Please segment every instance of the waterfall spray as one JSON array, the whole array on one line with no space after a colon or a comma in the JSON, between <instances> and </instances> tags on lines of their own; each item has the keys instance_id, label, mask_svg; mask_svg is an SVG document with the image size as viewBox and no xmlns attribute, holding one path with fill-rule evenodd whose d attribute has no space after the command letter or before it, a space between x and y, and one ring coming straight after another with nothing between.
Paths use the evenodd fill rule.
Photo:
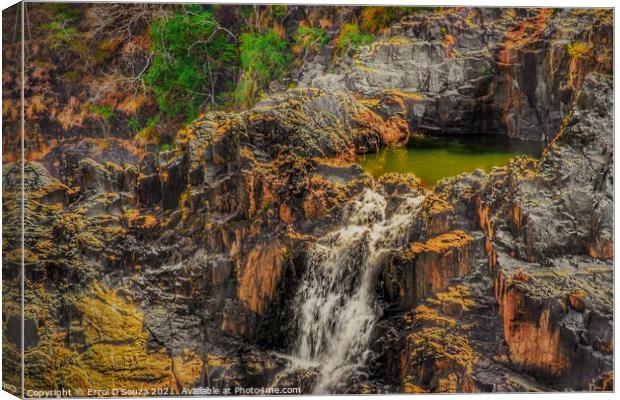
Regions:
<instances>
[{"instance_id":1,"label":"waterfall spray","mask_svg":"<svg viewBox=\"0 0 620 400\"><path fill-rule=\"evenodd\" d=\"M377 271L386 252L406 244L414 220L413 216L419 207L423 197L408 196L390 217L386 218L387 201L382 195L367 189L357 200L353 201L345 216L342 228L325 236L317 242L310 253L308 267L296 296L294 305L299 326L299 334L294 355L298 359L319 364L319 374L314 389L314 393L325 393L345 384L350 377L364 366L369 354L368 346L373 327L378 316L374 304L373 291Z\"/></svg>"}]
</instances>

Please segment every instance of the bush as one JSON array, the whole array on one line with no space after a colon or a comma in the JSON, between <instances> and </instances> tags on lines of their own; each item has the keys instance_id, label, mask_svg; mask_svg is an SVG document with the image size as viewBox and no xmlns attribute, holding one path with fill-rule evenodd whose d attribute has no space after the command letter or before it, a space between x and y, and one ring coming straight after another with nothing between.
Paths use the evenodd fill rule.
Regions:
<instances>
[{"instance_id":1,"label":"bush","mask_svg":"<svg viewBox=\"0 0 620 400\"><path fill-rule=\"evenodd\" d=\"M73 27L69 26L65 27L64 24L58 21L53 21L43 25L43 28L49 32L48 36L49 40L50 48L56 51L68 50L69 51L80 54L85 52L86 48L79 40L80 36L79 32Z\"/></svg>"},{"instance_id":2,"label":"bush","mask_svg":"<svg viewBox=\"0 0 620 400\"><path fill-rule=\"evenodd\" d=\"M152 48L154 53L153 59L144 80L147 86L153 93L160 109L165 116L172 118L182 116L187 121L193 119L204 105L210 102L215 106L216 96L216 89L227 77L231 63L235 58L235 45L231 43L226 33L222 30L210 11L205 11L199 6L187 6L168 19L159 19L151 27Z\"/></svg>"},{"instance_id":3,"label":"bush","mask_svg":"<svg viewBox=\"0 0 620 400\"><path fill-rule=\"evenodd\" d=\"M361 15L361 29L366 32L376 33L383 29L388 28L394 22L401 19L404 15L415 13L425 8L421 7L403 7L389 6L385 7L373 6L368 7L363 7Z\"/></svg>"},{"instance_id":4,"label":"bush","mask_svg":"<svg viewBox=\"0 0 620 400\"><path fill-rule=\"evenodd\" d=\"M328 42L328 38L327 34L322 28L316 27L299 26L298 29L293 38L296 46L300 49L311 51L318 51L320 47L325 46Z\"/></svg>"},{"instance_id":5,"label":"bush","mask_svg":"<svg viewBox=\"0 0 620 400\"><path fill-rule=\"evenodd\" d=\"M489 68L485 68L481 71L481 75L485 77L488 77L493 75L493 71Z\"/></svg>"},{"instance_id":6,"label":"bush","mask_svg":"<svg viewBox=\"0 0 620 400\"><path fill-rule=\"evenodd\" d=\"M353 23L349 23L343 25L340 31L339 35L337 39L337 45L339 49L343 51L349 48L357 49L360 45L368 45L374 41L374 37L371 35L361 33L358 24Z\"/></svg>"},{"instance_id":7,"label":"bush","mask_svg":"<svg viewBox=\"0 0 620 400\"><path fill-rule=\"evenodd\" d=\"M159 132L156 126L160 123L160 118L159 114L149 118L149 119L144 127L138 131L138 133L134 136L134 140L137 144L141 145L152 144L159 144L160 138Z\"/></svg>"},{"instance_id":8,"label":"bush","mask_svg":"<svg viewBox=\"0 0 620 400\"><path fill-rule=\"evenodd\" d=\"M238 105L247 106L252 104L260 90L266 86L270 81L281 78L285 71L286 66L290 61L290 57L286 52L287 46L287 42L276 34L274 30L269 30L264 33L246 33L241 36L240 55L240 60L243 71L238 84L235 94L235 98Z\"/></svg>"},{"instance_id":9,"label":"bush","mask_svg":"<svg viewBox=\"0 0 620 400\"><path fill-rule=\"evenodd\" d=\"M114 114L113 110L112 110L111 106L106 104L101 106L93 105L89 106L92 113L101 117L105 120L109 120Z\"/></svg>"},{"instance_id":10,"label":"bush","mask_svg":"<svg viewBox=\"0 0 620 400\"><path fill-rule=\"evenodd\" d=\"M51 21L42 25L42 28L48 32L47 36L49 45L52 50L59 51L67 50L73 53L82 54L86 52L86 47L80 40L82 36L74 26L82 15L81 10L79 6L75 4L63 3L48 3L45 6L51 17Z\"/></svg>"}]
</instances>

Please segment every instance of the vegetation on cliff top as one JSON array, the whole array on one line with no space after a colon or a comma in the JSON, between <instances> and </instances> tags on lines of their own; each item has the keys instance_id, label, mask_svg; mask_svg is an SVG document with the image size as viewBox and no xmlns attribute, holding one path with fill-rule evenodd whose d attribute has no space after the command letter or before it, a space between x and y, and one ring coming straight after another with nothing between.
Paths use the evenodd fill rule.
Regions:
<instances>
[{"instance_id":1,"label":"vegetation on cliff top","mask_svg":"<svg viewBox=\"0 0 620 400\"><path fill-rule=\"evenodd\" d=\"M236 58L235 45L230 40L229 34L215 19L211 10L205 10L199 5L190 5L181 8L170 18L161 17L154 22L150 29L153 58L144 80L148 88L153 92L160 110L166 116L170 118L181 116L188 120L194 119L200 109L206 108L207 104L216 105L216 90L231 77L227 66Z\"/></svg>"},{"instance_id":2,"label":"vegetation on cliff top","mask_svg":"<svg viewBox=\"0 0 620 400\"><path fill-rule=\"evenodd\" d=\"M32 92L38 94L26 103L29 120L44 112L58 128L83 130L97 136L88 121L97 121L96 130L127 137L136 137L141 143L167 144L172 133L202 112L212 110L241 110L251 107L272 82L282 79L307 56L327 47L337 56L372 41L395 21L413 10L405 7L343 7L330 10L322 7L302 7L289 5L111 4L32 3L27 6L27 45L30 56L27 71L34 71L30 83ZM3 49L7 60L19 54L15 34L7 28ZM17 121L17 114L11 111L19 95L17 88L7 87L7 105L3 110L5 118ZM2 13L7 27L14 25L15 11Z\"/></svg>"}]
</instances>

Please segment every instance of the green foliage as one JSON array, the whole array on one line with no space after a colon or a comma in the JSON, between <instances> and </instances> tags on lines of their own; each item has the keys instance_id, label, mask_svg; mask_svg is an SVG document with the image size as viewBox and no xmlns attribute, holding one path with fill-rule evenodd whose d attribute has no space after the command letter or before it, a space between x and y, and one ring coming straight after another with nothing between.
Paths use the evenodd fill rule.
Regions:
<instances>
[{"instance_id":1,"label":"green foliage","mask_svg":"<svg viewBox=\"0 0 620 400\"><path fill-rule=\"evenodd\" d=\"M160 145L160 152L164 152L169 151L173 149L174 149L174 144L166 143L164 143Z\"/></svg>"},{"instance_id":2,"label":"green foliage","mask_svg":"<svg viewBox=\"0 0 620 400\"><path fill-rule=\"evenodd\" d=\"M299 26L298 29L293 38L295 44L301 48L312 51L317 51L320 47L325 46L328 42L328 38L327 34L322 28L316 27Z\"/></svg>"},{"instance_id":3,"label":"green foliage","mask_svg":"<svg viewBox=\"0 0 620 400\"><path fill-rule=\"evenodd\" d=\"M85 53L85 45L79 41L80 34L74 27L68 26L64 23L60 21L53 21L43 25L43 29L48 31L48 37L50 48L57 51L68 50L77 53Z\"/></svg>"},{"instance_id":4,"label":"green foliage","mask_svg":"<svg viewBox=\"0 0 620 400\"><path fill-rule=\"evenodd\" d=\"M287 6L285 5L270 5L271 9L270 9L272 17L276 19L280 20L286 16L287 12Z\"/></svg>"},{"instance_id":5,"label":"green foliage","mask_svg":"<svg viewBox=\"0 0 620 400\"><path fill-rule=\"evenodd\" d=\"M104 120L108 120L112 117L114 116L114 112L111 107L110 105L104 104L106 105L99 106L95 105L91 105L90 108L91 112L97 115L102 117Z\"/></svg>"},{"instance_id":6,"label":"green foliage","mask_svg":"<svg viewBox=\"0 0 620 400\"><path fill-rule=\"evenodd\" d=\"M493 73L491 69L489 68L485 68L481 71L481 75L485 77L488 77L493 75Z\"/></svg>"},{"instance_id":7,"label":"green foliage","mask_svg":"<svg viewBox=\"0 0 620 400\"><path fill-rule=\"evenodd\" d=\"M148 119L145 126L140 129L134 137L134 141L142 145L153 143L158 144L160 139L159 132L157 126L160 121L160 114L156 114L156 115Z\"/></svg>"},{"instance_id":8,"label":"green foliage","mask_svg":"<svg viewBox=\"0 0 620 400\"><path fill-rule=\"evenodd\" d=\"M134 116L134 117L129 118L127 124L129 128L132 132L137 132L141 129L141 125L139 120L138 117Z\"/></svg>"},{"instance_id":9,"label":"green foliage","mask_svg":"<svg viewBox=\"0 0 620 400\"><path fill-rule=\"evenodd\" d=\"M78 5L67 3L48 3L45 6L51 17L51 21L43 24L42 28L47 31L47 37L50 48L56 51L69 51L75 53L84 53L87 49L80 40L81 36L77 29L73 26L80 17L82 13Z\"/></svg>"},{"instance_id":10,"label":"green foliage","mask_svg":"<svg viewBox=\"0 0 620 400\"><path fill-rule=\"evenodd\" d=\"M292 262L292 254L291 250L287 247L286 247L281 250L281 254L284 260L287 261Z\"/></svg>"},{"instance_id":11,"label":"green foliage","mask_svg":"<svg viewBox=\"0 0 620 400\"><path fill-rule=\"evenodd\" d=\"M68 71L63 74L63 77L68 80L72 81L76 81L78 78L78 74L77 72L72 70L73 71Z\"/></svg>"},{"instance_id":12,"label":"green foliage","mask_svg":"<svg viewBox=\"0 0 620 400\"><path fill-rule=\"evenodd\" d=\"M62 21L76 20L82 15L82 11L79 4L52 2L45 4L45 8L53 15L55 20Z\"/></svg>"},{"instance_id":13,"label":"green foliage","mask_svg":"<svg viewBox=\"0 0 620 400\"><path fill-rule=\"evenodd\" d=\"M170 18L157 20L151 27L152 48L154 55L151 65L144 79L147 86L153 93L160 109L166 117L172 118L183 116L186 121L193 119L206 102L215 103L215 92L219 81L225 79L227 70L235 57L235 47L225 32L220 27L210 11L205 11L199 6L186 6Z\"/></svg>"},{"instance_id":14,"label":"green foliage","mask_svg":"<svg viewBox=\"0 0 620 400\"><path fill-rule=\"evenodd\" d=\"M337 41L338 48L343 51L349 48L357 49L360 45L368 45L374 41L374 37L371 35L365 34L360 31L358 24L354 23L348 23L343 25L338 36Z\"/></svg>"},{"instance_id":15,"label":"green foliage","mask_svg":"<svg viewBox=\"0 0 620 400\"><path fill-rule=\"evenodd\" d=\"M286 52L287 46L287 42L278 36L276 32L271 29L263 33L246 33L241 36L240 55L240 59L243 72L238 84L235 95L238 104L246 106L250 105L255 99L260 90L270 81L281 78L285 71L285 69L291 58Z\"/></svg>"},{"instance_id":16,"label":"green foliage","mask_svg":"<svg viewBox=\"0 0 620 400\"><path fill-rule=\"evenodd\" d=\"M366 7L363 7L361 14L361 29L366 32L370 32L375 33L392 25L395 21L399 20L406 15L416 13L425 9L424 7L405 7L389 6L385 7L375 6L370 6Z\"/></svg>"}]
</instances>

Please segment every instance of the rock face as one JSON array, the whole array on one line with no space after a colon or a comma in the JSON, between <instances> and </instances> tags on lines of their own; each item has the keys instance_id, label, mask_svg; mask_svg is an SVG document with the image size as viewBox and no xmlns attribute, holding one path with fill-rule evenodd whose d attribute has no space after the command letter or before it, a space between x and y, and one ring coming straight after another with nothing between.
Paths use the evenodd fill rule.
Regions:
<instances>
[{"instance_id":1,"label":"rock face","mask_svg":"<svg viewBox=\"0 0 620 400\"><path fill-rule=\"evenodd\" d=\"M3 167L3 291L3 375L19 383L19 285L21 257L25 260L26 387L34 390L105 388L167 388L169 394L188 394L192 388L295 386L310 394L322 376L320 364L291 365L299 329L293 297L307 274L311 249L336 230L347 235L351 207L370 189L381 199L380 216L360 211L368 220L351 222L351 233L370 222L390 221L407 227L397 239L378 225L385 237L360 237L359 246L373 245L373 264L365 281L375 316L364 364L344 391L352 393L611 390L613 386L613 89L609 71L611 31L610 11L460 9L453 13L421 12L394 24L387 35L352 58L344 57L333 73L320 77L321 63L302 67L300 80L317 88L298 88L274 95L243 113L210 112L177 133L173 150L154 151L115 137L105 140L76 137L54 144L46 154L24 164L6 163ZM353 163L356 154L370 152L420 133L484 132L537 140L552 139L540 161L516 157L506 166L445 179L428 189L413 175L389 174L374 180ZM21 173L25 182L25 253L20 253ZM346 258L360 265L353 245ZM354 286L360 279L345 280Z\"/></svg>"},{"instance_id":2,"label":"rock face","mask_svg":"<svg viewBox=\"0 0 620 400\"><path fill-rule=\"evenodd\" d=\"M611 73L610 43L612 39L611 16L606 10L585 14L582 10L520 9L479 9L463 8L412 15L392 26L389 33L350 58L345 57L335 69L318 56L300 70L300 82L313 87L338 88L382 100L381 108L394 108L394 97L398 99L400 112L405 115L412 130L427 133L497 133L528 140L551 140L558 131L564 118L571 109L575 89L586 74L593 70Z\"/></svg>"},{"instance_id":3,"label":"rock face","mask_svg":"<svg viewBox=\"0 0 620 400\"><path fill-rule=\"evenodd\" d=\"M459 203L477 210L477 222L486 235L487 267L464 278L466 291L494 285L494 301L483 295L473 297L475 301L467 304L468 313L457 312L455 322L452 306L446 311L444 301L429 300L415 309L404 369L405 383L412 390L438 390L447 383L425 379L427 372L411 372L410 363L417 363L419 349L411 346L416 342L423 348L427 344L416 336L430 327L459 325L473 308L487 309L497 302L499 321L484 323L495 328L506 344L506 348L495 347L496 354L490 357L487 346L477 346L474 359L500 359L503 366L512 365L552 387L571 387L577 390L592 390L607 382L613 349L612 304L610 300L613 268L606 257L592 252L590 243L601 241L596 221L613 221L610 210L613 183L611 175L612 159L607 158L612 134L611 126L613 105L610 97L603 94L612 88L605 77L591 75L586 78L575 109L567 119L564 127L538 163L525 160L516 160L507 168L494 170L482 185L466 176L443 182L434 190L438 196L446 196L457 210ZM467 369L464 365L454 366L457 378L451 378L449 390L482 390L478 385L493 373L478 373L475 362ZM469 340L480 340L474 330L462 334ZM538 390L531 382L526 380L520 390ZM445 369L436 367L438 376L445 376ZM574 140L585 131L595 133ZM587 232L578 227L581 223L588 227ZM457 290L448 285L447 292ZM579 222L577 218L593 218ZM570 200L582 196L581 201Z\"/></svg>"}]
</instances>

